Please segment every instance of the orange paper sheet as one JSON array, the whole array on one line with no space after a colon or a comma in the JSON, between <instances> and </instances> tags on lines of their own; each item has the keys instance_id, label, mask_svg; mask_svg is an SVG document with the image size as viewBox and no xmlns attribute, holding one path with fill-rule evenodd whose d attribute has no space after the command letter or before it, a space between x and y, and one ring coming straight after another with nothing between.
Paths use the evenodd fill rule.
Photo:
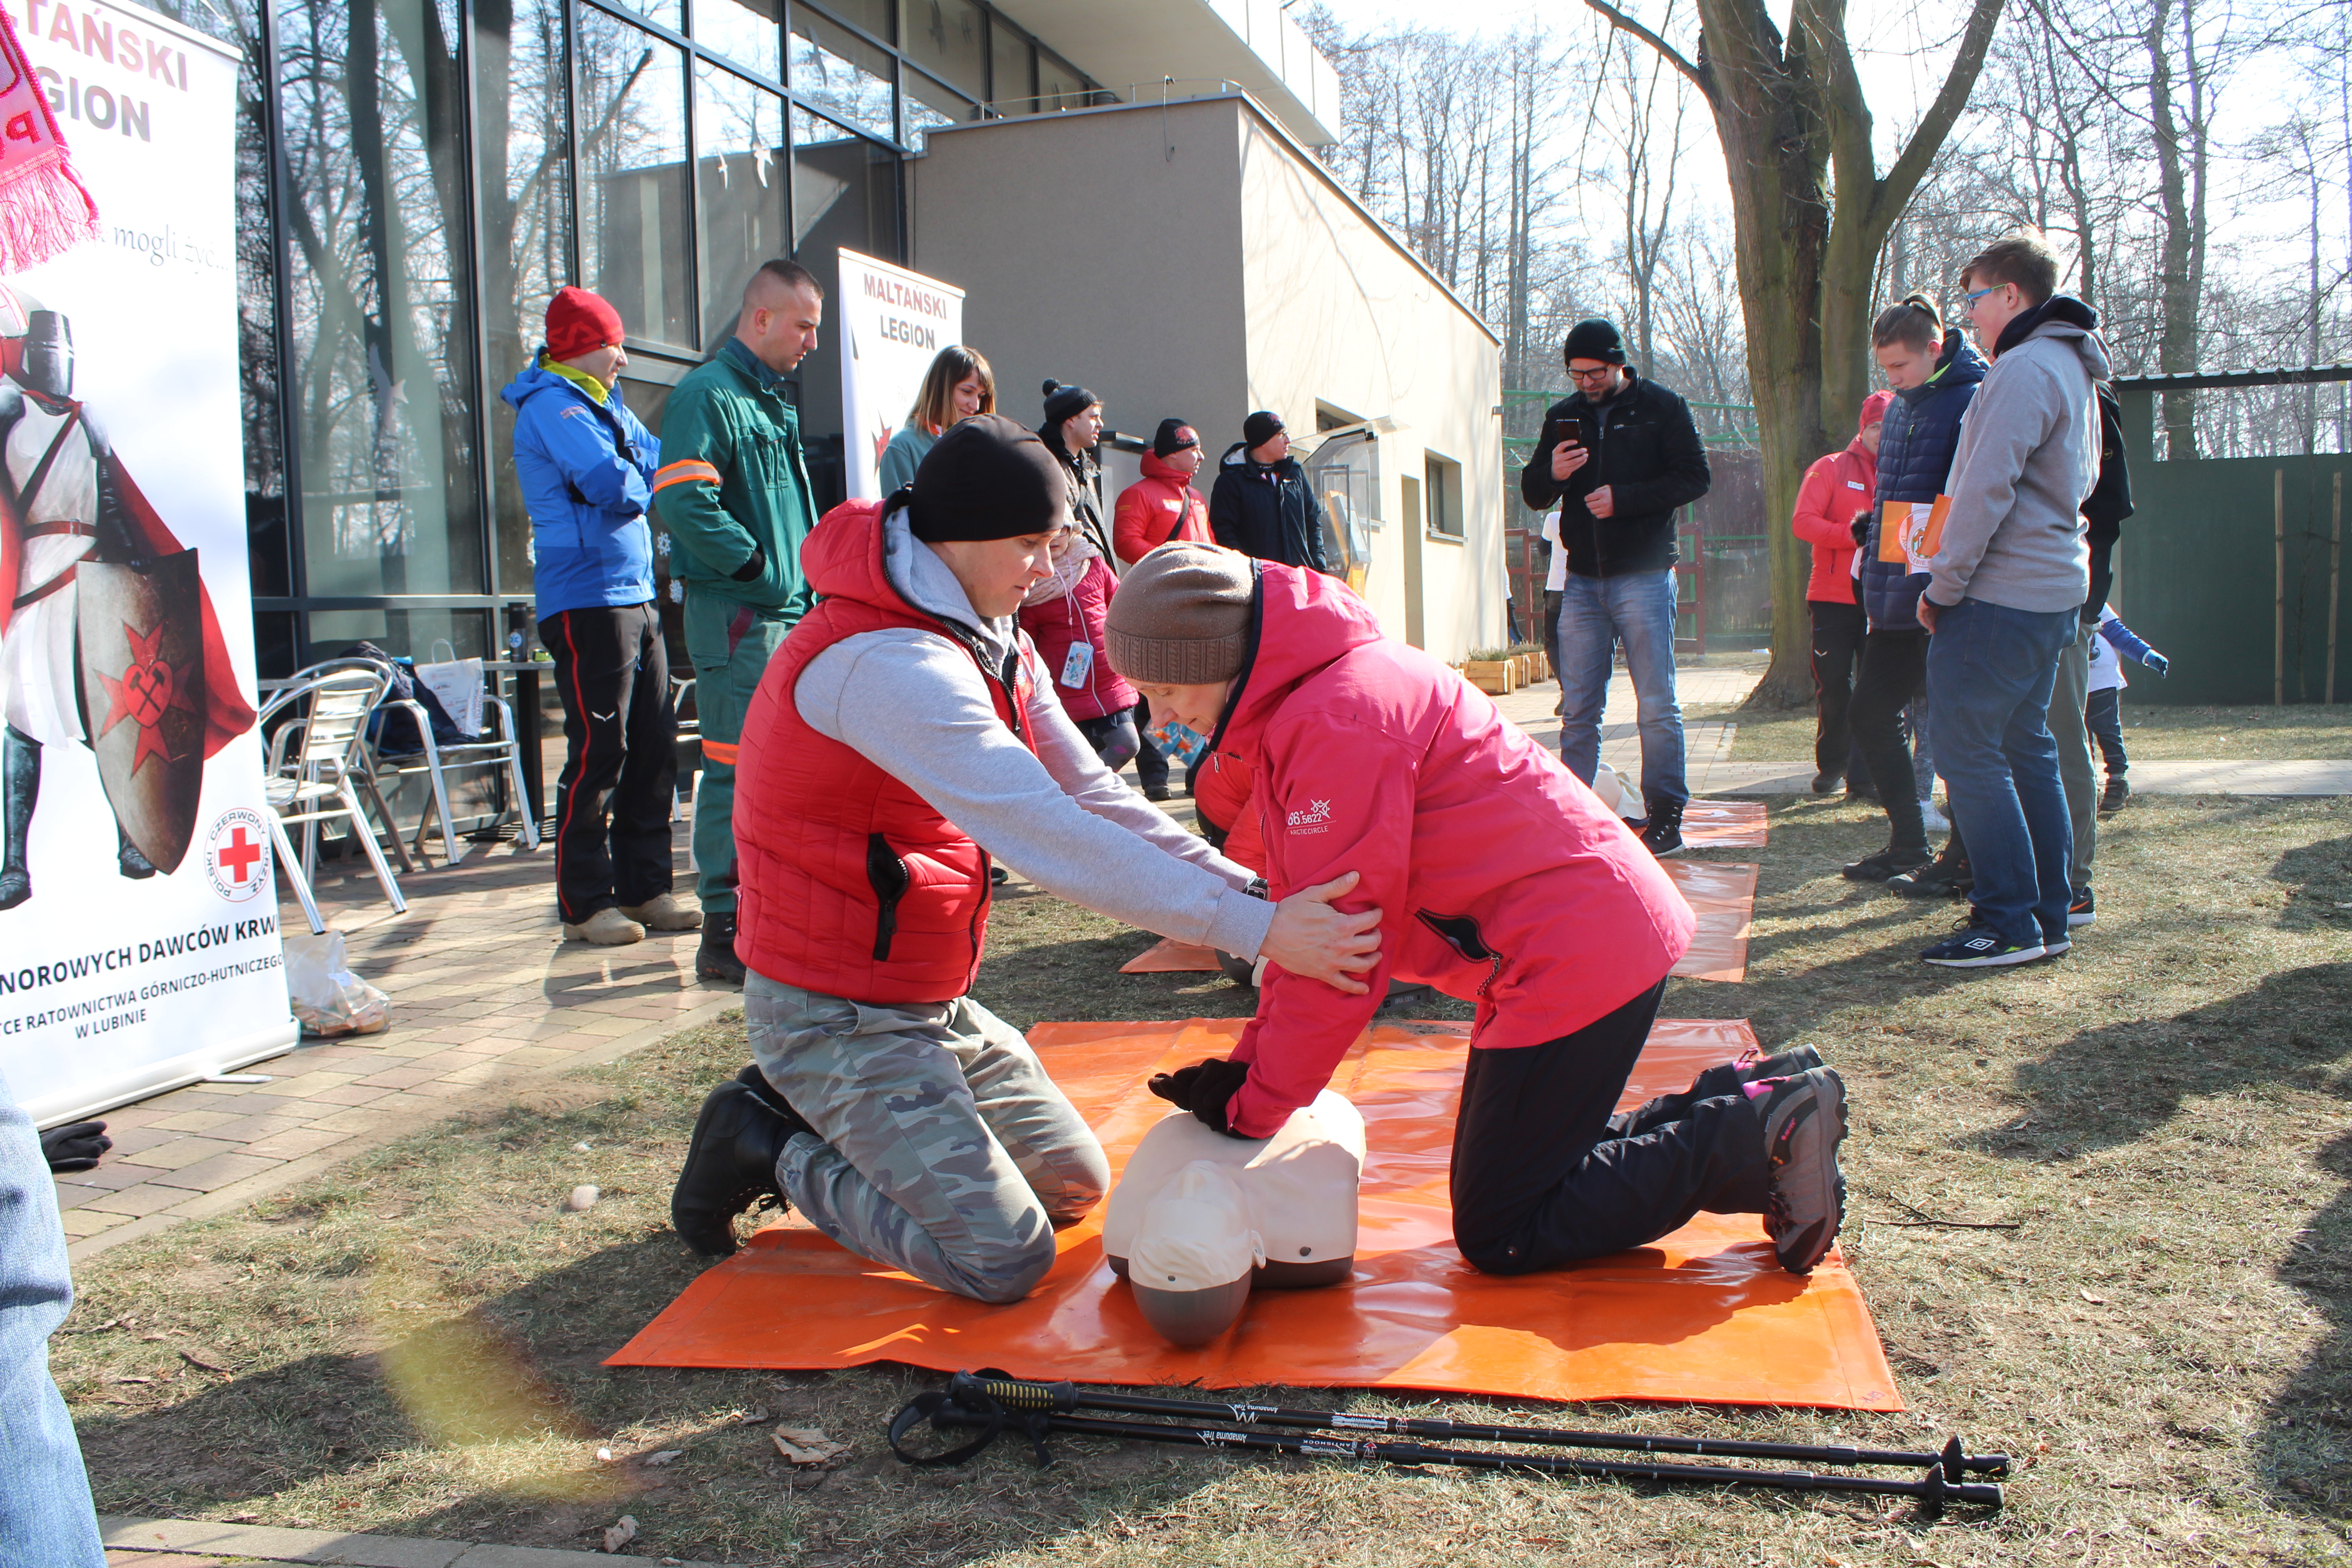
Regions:
<instances>
[{"instance_id":1,"label":"orange paper sheet","mask_svg":"<svg viewBox=\"0 0 2352 1568\"><path fill-rule=\"evenodd\" d=\"M1685 844L1695 847L1763 847L1768 843L1769 832L1766 803L1753 800L1721 800L1693 798L1687 802L1680 828Z\"/></svg>"},{"instance_id":2,"label":"orange paper sheet","mask_svg":"<svg viewBox=\"0 0 2352 1568\"><path fill-rule=\"evenodd\" d=\"M1120 973L1216 973L1221 966L1213 949L1163 938L1160 942L1119 967Z\"/></svg>"},{"instance_id":3,"label":"orange paper sheet","mask_svg":"<svg viewBox=\"0 0 2352 1568\"><path fill-rule=\"evenodd\" d=\"M1808 1279L1780 1270L1756 1216L1706 1216L1651 1247L1551 1273L1502 1279L1470 1270L1452 1243L1446 1174L1467 1026L1421 1024L1373 1028L1349 1055L1332 1083L1364 1112L1369 1135L1356 1272L1350 1283L1320 1290L1258 1292L1234 1330L1206 1347L1180 1351L1150 1331L1101 1258L1098 1215L1061 1233L1058 1263L1027 1300L995 1308L945 1294L847 1252L804 1226L769 1226L737 1257L709 1269L606 1364L813 1370L896 1361L940 1371L997 1365L1018 1376L1102 1384L1385 1387L1555 1400L1644 1399L1890 1410L1904 1408L1866 1305L1836 1251ZM1051 1072L1102 1139L1116 1171L1167 1107L1142 1088L1148 1075L1232 1048L1241 1020L1160 1024L1040 1024L1027 1034ZM1627 1106L1685 1086L1696 1072L1757 1044L1744 1020L1659 1021L1624 1095Z\"/></svg>"},{"instance_id":4,"label":"orange paper sheet","mask_svg":"<svg viewBox=\"0 0 2352 1568\"><path fill-rule=\"evenodd\" d=\"M1670 973L1680 976L1727 983L1743 981L1760 868L1753 864L1668 860L1660 862L1698 917L1692 945Z\"/></svg>"}]
</instances>

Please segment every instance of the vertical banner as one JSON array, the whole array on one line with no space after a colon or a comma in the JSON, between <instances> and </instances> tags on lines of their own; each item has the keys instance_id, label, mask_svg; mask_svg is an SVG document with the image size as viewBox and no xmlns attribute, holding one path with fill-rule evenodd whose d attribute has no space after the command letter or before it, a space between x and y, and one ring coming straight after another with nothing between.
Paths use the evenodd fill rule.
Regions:
<instances>
[{"instance_id":1,"label":"vertical banner","mask_svg":"<svg viewBox=\"0 0 2352 1568\"><path fill-rule=\"evenodd\" d=\"M878 473L881 457L894 435L904 426L928 368L940 350L961 342L963 298L961 289L844 247L839 252L840 299L835 306L842 331L843 421L850 497L880 500Z\"/></svg>"},{"instance_id":2,"label":"vertical banner","mask_svg":"<svg viewBox=\"0 0 2352 1568\"><path fill-rule=\"evenodd\" d=\"M277 926L270 834L255 714L238 374L235 162L237 58L196 32L111 0L4 0L100 213L100 237L40 267L0 279L0 1075L37 1122L63 1120L273 1055L295 1044Z\"/></svg>"}]
</instances>

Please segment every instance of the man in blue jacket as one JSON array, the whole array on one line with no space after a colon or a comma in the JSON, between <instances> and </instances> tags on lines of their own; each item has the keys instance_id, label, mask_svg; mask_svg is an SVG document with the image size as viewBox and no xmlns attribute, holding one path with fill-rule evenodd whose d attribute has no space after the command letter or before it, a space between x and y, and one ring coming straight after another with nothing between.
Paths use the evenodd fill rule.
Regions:
<instances>
[{"instance_id":1,"label":"man in blue jacket","mask_svg":"<svg viewBox=\"0 0 2352 1568\"><path fill-rule=\"evenodd\" d=\"M675 714L654 588L650 487L659 462L659 444L614 391L625 356L622 319L609 303L588 290L566 287L547 310L546 345L501 395L517 410L513 457L534 532L536 605L541 639L551 653L569 752L558 784L555 853L559 910L565 938L612 946L641 941L648 929L683 931L701 925L700 911L680 905L673 895L670 817L677 767Z\"/></svg>"}]
</instances>

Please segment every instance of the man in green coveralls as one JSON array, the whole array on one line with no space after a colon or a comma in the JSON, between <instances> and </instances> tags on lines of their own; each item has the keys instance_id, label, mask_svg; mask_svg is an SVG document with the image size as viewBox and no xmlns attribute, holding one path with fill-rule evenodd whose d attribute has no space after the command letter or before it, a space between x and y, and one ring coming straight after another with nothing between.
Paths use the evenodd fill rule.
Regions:
<instances>
[{"instance_id":1,"label":"man in green coveralls","mask_svg":"<svg viewBox=\"0 0 2352 1568\"><path fill-rule=\"evenodd\" d=\"M692 830L704 923L696 968L698 975L740 983L746 971L734 953L738 877L731 824L737 750L743 718L771 655L814 601L800 566L799 549L817 521L796 412L782 381L815 346L823 317L824 289L806 268L786 258L765 262L747 284L733 336L673 388L663 418L662 457L652 489L656 510L673 540L672 574L684 586L684 637L695 675L703 766Z\"/></svg>"}]
</instances>

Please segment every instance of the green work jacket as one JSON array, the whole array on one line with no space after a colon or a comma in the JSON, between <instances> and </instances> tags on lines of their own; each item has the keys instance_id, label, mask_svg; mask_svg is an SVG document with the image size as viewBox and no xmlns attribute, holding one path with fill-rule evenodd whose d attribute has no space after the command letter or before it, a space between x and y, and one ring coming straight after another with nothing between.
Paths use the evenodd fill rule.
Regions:
<instances>
[{"instance_id":1,"label":"green work jacket","mask_svg":"<svg viewBox=\"0 0 2352 1568\"><path fill-rule=\"evenodd\" d=\"M740 340L731 337L711 358L688 374L672 390L662 418L662 458L652 492L656 514L673 540L672 574L694 592L799 618L814 602L800 563L800 547L817 521L796 410L785 395L784 381L761 363ZM754 571L755 552L764 558Z\"/></svg>"}]
</instances>

